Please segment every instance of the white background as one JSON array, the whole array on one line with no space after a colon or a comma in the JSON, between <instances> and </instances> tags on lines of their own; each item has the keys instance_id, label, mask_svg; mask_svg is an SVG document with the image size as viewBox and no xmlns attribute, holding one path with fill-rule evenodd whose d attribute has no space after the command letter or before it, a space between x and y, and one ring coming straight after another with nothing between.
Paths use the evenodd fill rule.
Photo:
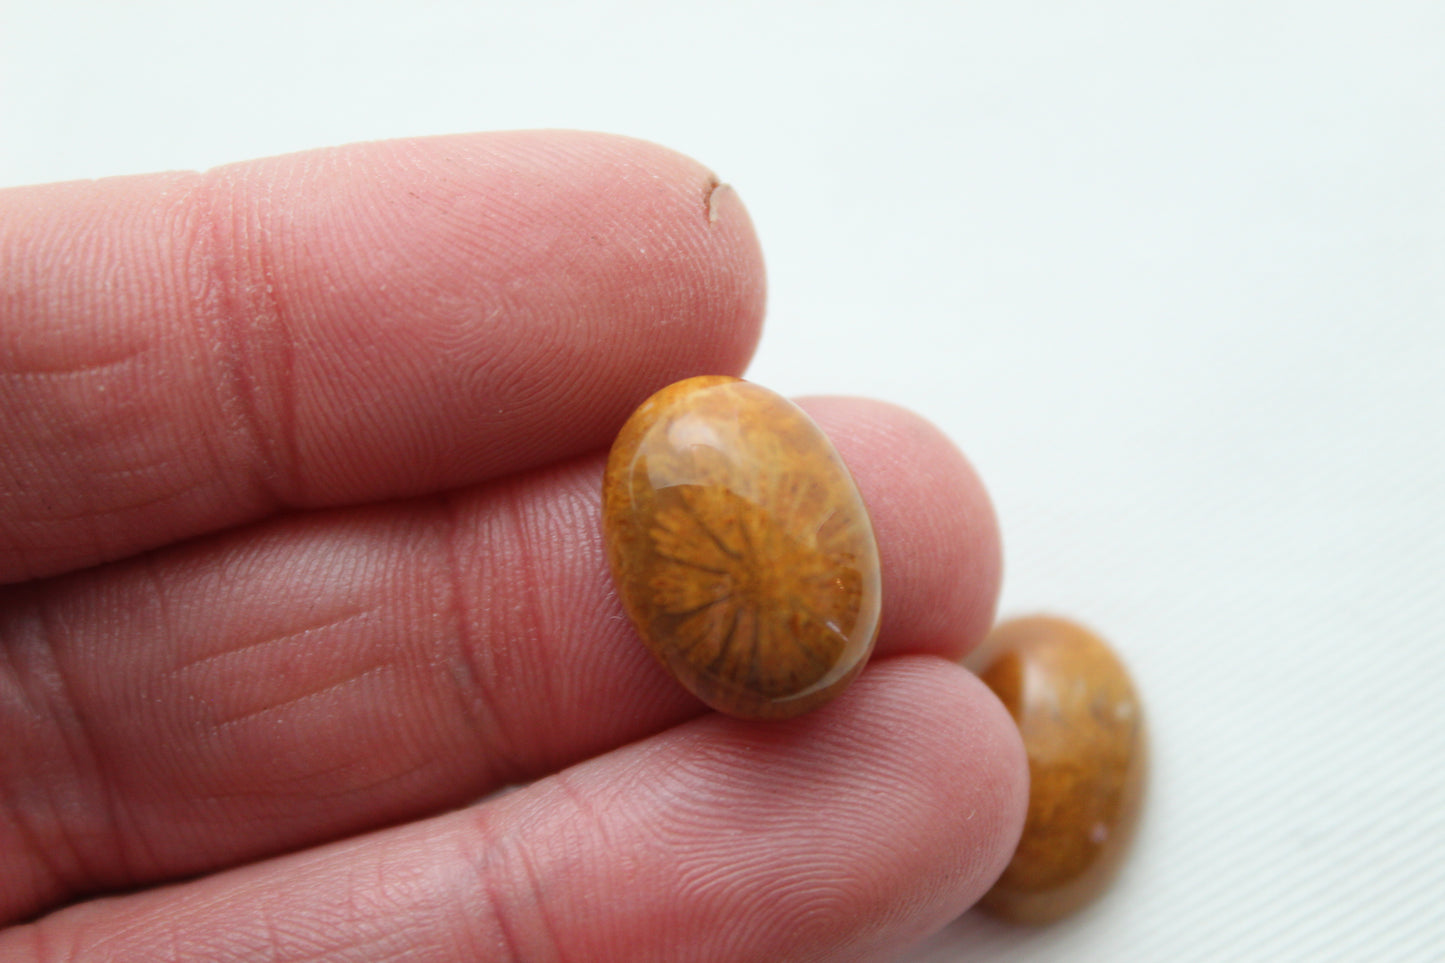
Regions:
<instances>
[{"instance_id":1,"label":"white background","mask_svg":"<svg viewBox=\"0 0 1445 963\"><path fill-rule=\"evenodd\" d=\"M1073 921L1040 931L1011 930L969 914L909 960L1442 960L1445 949L1445 386L1445 3L1413 2L710 3L622 2L96 4L0 1L0 185L191 167L354 140L494 128L575 127L630 133L697 156L740 190L760 231L770 270L769 324L751 376L786 393L868 393L913 407L941 424L973 458L995 494L1007 541L1005 615L1044 608L1081 618L1112 639L1134 670L1152 716L1155 768L1145 825L1125 877L1107 899Z\"/></svg>"}]
</instances>

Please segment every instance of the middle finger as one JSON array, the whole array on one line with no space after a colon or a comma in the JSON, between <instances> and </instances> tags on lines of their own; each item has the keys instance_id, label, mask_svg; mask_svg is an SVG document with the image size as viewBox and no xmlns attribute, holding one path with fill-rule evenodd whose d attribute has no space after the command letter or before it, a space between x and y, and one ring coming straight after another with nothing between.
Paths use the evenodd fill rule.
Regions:
<instances>
[{"instance_id":1,"label":"middle finger","mask_svg":"<svg viewBox=\"0 0 1445 963\"><path fill-rule=\"evenodd\" d=\"M21 735L0 761L0 848L15 871L0 889L0 920L32 914L76 895L200 872L453 806L507 783L528 780L680 722L703 708L665 675L634 636L610 588L598 527L600 459L594 456L444 498L294 517L61 580L24 597L0 622L10 665L0 669L0 686L26 697L0 700L4 729ZM997 537L987 499L968 465L946 439L920 419L886 406L836 399L808 406L849 463L874 518L886 580L879 656L913 650L958 655L981 636L991 618L998 577Z\"/></svg>"}]
</instances>

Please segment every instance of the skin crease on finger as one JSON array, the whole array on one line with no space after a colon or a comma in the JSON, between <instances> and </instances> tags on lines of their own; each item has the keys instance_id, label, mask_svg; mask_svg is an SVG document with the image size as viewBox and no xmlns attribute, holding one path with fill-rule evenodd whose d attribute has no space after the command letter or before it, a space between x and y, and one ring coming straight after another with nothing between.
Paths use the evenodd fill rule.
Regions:
<instances>
[{"instance_id":1,"label":"skin crease on finger","mask_svg":"<svg viewBox=\"0 0 1445 963\"><path fill-rule=\"evenodd\" d=\"M17 961L240 959L381 961L570 960L686 963L885 960L967 908L1000 871L1019 835L1027 790L1022 748L1007 712L975 678L955 664L932 656L902 656L874 665L832 705L784 723L749 723L710 714L473 808L171 888L75 907L0 938L0 953Z\"/></svg>"},{"instance_id":2,"label":"skin crease on finger","mask_svg":"<svg viewBox=\"0 0 1445 963\"><path fill-rule=\"evenodd\" d=\"M466 135L352 145L232 165L207 172L124 177L0 191L0 492L0 584L63 572L290 509L352 504L445 490L603 447L631 409L662 383L701 372L739 373L756 345L765 299L761 251L742 202L700 164L656 145L618 136L552 131Z\"/></svg>"},{"instance_id":3,"label":"skin crease on finger","mask_svg":"<svg viewBox=\"0 0 1445 963\"><path fill-rule=\"evenodd\" d=\"M0 691L19 692L4 728L20 735L0 767L0 848L14 855L0 889L12 920L79 895L203 872L455 806L501 785L533 779L684 720L702 708L659 669L627 626L607 576L598 521L600 454L449 497L372 508L297 515L54 582L41 593L14 587L40 609L12 605L0 631L9 640ZM987 497L968 463L936 428L901 408L833 397L803 403L847 460L873 517L885 574L885 607L878 656L921 651L955 659L981 639L990 624L999 580L998 536Z\"/></svg>"}]
</instances>

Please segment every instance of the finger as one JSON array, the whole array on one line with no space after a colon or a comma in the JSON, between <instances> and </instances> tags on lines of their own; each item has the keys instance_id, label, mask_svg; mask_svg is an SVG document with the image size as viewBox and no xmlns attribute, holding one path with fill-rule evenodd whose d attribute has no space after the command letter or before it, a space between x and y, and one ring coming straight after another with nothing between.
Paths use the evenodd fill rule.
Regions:
<instances>
[{"instance_id":1,"label":"finger","mask_svg":"<svg viewBox=\"0 0 1445 963\"><path fill-rule=\"evenodd\" d=\"M259 517L279 507L315 507L403 496L464 484L600 447L633 406L664 383L693 373L741 371L755 344L764 300L761 258L747 215L734 194L691 160L644 142L578 132L521 132L361 144L211 170L0 191L0 502L0 583L69 570Z\"/></svg>"},{"instance_id":2,"label":"finger","mask_svg":"<svg viewBox=\"0 0 1445 963\"><path fill-rule=\"evenodd\" d=\"M885 600L880 640L900 640L912 651L927 651L958 659L980 641L993 625L1002 572L1002 549L996 515L981 479L951 440L929 421L897 406L863 398L831 397L803 400L803 404L839 448L857 482L879 537Z\"/></svg>"},{"instance_id":3,"label":"finger","mask_svg":"<svg viewBox=\"0 0 1445 963\"><path fill-rule=\"evenodd\" d=\"M66 910L0 940L0 956L37 960L36 946L64 947L70 959L238 958L265 951L273 961L343 958L430 960L750 961L894 958L900 948L940 927L968 907L1001 871L1021 830L1027 790L1023 750L1007 713L977 680L956 666L930 657L909 657L871 668L839 700L810 715L778 724L745 723L710 715L470 810L173 888Z\"/></svg>"},{"instance_id":4,"label":"finger","mask_svg":"<svg viewBox=\"0 0 1445 963\"><path fill-rule=\"evenodd\" d=\"M504 784L523 782L678 723L703 708L655 664L624 619L607 574L598 526L600 455L447 499L294 517L69 578L14 612L2 629L10 660L0 673L1 728L21 735L0 759L0 848L12 869L0 883L0 916L14 918L81 894L192 874L457 805ZM873 515L886 580L879 658L912 651L959 657L987 628L998 587L998 541L987 499L965 460L937 430L899 408L834 398L809 405L849 463Z\"/></svg>"}]
</instances>

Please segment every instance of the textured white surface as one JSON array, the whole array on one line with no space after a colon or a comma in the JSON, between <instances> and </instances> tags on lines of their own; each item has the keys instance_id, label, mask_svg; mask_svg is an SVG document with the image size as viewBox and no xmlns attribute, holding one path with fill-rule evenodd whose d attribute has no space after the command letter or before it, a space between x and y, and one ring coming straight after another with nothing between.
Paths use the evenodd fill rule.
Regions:
<instances>
[{"instance_id":1,"label":"textured white surface","mask_svg":"<svg viewBox=\"0 0 1445 963\"><path fill-rule=\"evenodd\" d=\"M1045 931L1014 931L968 915L910 960L1442 960L1445 941L1445 259L1445 6L1437 2L993 3L650 3L294 4L36 4L0 2L0 185L193 166L359 139L489 128L562 126L621 131L666 143L704 160L738 188L756 219L771 267L769 325L752 376L784 392L868 393L909 405L943 425L975 460L997 497L1009 556L1004 612L1050 608L1085 620L1114 641L1132 666L1152 714L1156 770L1135 859L1110 897L1079 918Z\"/></svg>"}]
</instances>

